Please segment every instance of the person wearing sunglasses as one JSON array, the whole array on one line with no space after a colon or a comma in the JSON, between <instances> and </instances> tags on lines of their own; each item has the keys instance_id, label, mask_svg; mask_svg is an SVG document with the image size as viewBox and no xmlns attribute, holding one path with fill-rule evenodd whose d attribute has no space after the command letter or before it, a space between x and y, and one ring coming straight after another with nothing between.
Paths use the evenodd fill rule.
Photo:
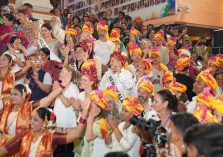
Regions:
<instances>
[{"instance_id":1,"label":"person wearing sunglasses","mask_svg":"<svg viewBox=\"0 0 223 157\"><path fill-rule=\"evenodd\" d=\"M32 92L31 96L30 101L40 100L42 98L46 97L50 91L51 90L52 80L51 76L49 73L42 70L41 67L43 63L43 62L39 54L40 53L34 53L34 54L30 56L31 64L32 67L31 68L27 74L26 77L25 83L29 85L29 89L30 88Z\"/></svg>"}]
</instances>

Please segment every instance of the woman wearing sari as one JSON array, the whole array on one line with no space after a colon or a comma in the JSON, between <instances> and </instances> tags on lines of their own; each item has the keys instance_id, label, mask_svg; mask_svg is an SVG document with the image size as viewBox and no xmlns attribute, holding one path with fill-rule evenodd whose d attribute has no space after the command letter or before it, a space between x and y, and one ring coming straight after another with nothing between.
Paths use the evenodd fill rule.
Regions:
<instances>
[{"instance_id":1,"label":"woman wearing sari","mask_svg":"<svg viewBox=\"0 0 223 157\"><path fill-rule=\"evenodd\" d=\"M61 45L61 43L59 42L60 41L54 38L52 33L53 29L51 25L49 24L43 24L41 28L41 34L43 38L43 39L48 47L46 48L49 48L52 54L53 52L55 56L59 58L59 53L58 55L59 49L59 48ZM42 46L41 47L42 49Z\"/></svg>"},{"instance_id":2,"label":"woman wearing sari","mask_svg":"<svg viewBox=\"0 0 223 157\"><path fill-rule=\"evenodd\" d=\"M54 91L50 93L50 95L45 98L35 102L28 102L28 99L29 101L31 95L31 91L28 90L27 87L21 84L16 85L11 91L10 102L8 106L4 108L0 114L0 120L1 118L0 125L0 146L2 145L15 136L21 134L21 133L30 129L30 126L31 114L33 110L34 109L40 106L44 106L51 103L55 98L58 94L62 92L62 88L58 85L57 81L54 85ZM68 81L67 82L66 79L62 81L61 86L66 86Z\"/></svg>"},{"instance_id":3,"label":"woman wearing sari","mask_svg":"<svg viewBox=\"0 0 223 157\"><path fill-rule=\"evenodd\" d=\"M15 34L15 32L13 28L13 25L15 18L12 14L6 14L4 15L3 16L3 24L0 25L0 31L1 29L0 34L0 54L1 54L5 51L7 50L7 44L9 43L10 39L11 36Z\"/></svg>"},{"instance_id":4,"label":"woman wearing sari","mask_svg":"<svg viewBox=\"0 0 223 157\"><path fill-rule=\"evenodd\" d=\"M42 107L37 109L38 110L33 111L31 122L30 121L31 126L31 130L24 132L18 136L15 137L4 145L0 147L0 156L5 156L8 154L12 155L15 153L19 152L20 156L24 157L33 156L39 156L52 157L53 155L53 151L57 145L69 143L73 142L74 139L80 138L85 127L86 121L87 116L90 103L86 103L82 113L78 127L73 129L67 130L67 133L60 133L54 132L48 129L48 127L51 127L53 123L54 123L56 118L54 114L52 113L47 109Z\"/></svg>"}]
</instances>

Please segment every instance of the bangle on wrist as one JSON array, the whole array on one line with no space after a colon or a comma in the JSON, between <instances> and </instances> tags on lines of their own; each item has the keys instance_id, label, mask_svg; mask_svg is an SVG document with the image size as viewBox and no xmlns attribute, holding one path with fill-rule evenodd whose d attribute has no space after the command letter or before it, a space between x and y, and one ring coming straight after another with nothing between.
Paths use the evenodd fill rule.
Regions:
<instances>
[{"instance_id":1,"label":"bangle on wrist","mask_svg":"<svg viewBox=\"0 0 223 157\"><path fill-rule=\"evenodd\" d=\"M26 62L27 61L29 60L29 56L24 56Z\"/></svg>"},{"instance_id":2,"label":"bangle on wrist","mask_svg":"<svg viewBox=\"0 0 223 157\"><path fill-rule=\"evenodd\" d=\"M79 123L80 123L84 125L86 124L86 119L85 119L81 117L80 118Z\"/></svg>"},{"instance_id":3,"label":"bangle on wrist","mask_svg":"<svg viewBox=\"0 0 223 157\"><path fill-rule=\"evenodd\" d=\"M59 85L63 90L65 87L66 86L63 86L60 82Z\"/></svg>"}]
</instances>

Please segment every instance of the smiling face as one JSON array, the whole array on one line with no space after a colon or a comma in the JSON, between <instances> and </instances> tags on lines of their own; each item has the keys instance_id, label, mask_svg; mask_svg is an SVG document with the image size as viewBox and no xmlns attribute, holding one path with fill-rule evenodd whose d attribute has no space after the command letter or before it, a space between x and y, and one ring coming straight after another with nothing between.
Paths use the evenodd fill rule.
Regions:
<instances>
[{"instance_id":1,"label":"smiling face","mask_svg":"<svg viewBox=\"0 0 223 157\"><path fill-rule=\"evenodd\" d=\"M37 132L41 131L43 129L45 121L44 123L43 119L41 119L36 111L33 111L32 116L31 123L30 121L32 131Z\"/></svg>"},{"instance_id":2,"label":"smiling face","mask_svg":"<svg viewBox=\"0 0 223 157\"><path fill-rule=\"evenodd\" d=\"M142 58L142 55L139 53L135 53L133 52L131 56L132 61L136 63L140 62Z\"/></svg>"},{"instance_id":3,"label":"smiling face","mask_svg":"<svg viewBox=\"0 0 223 157\"><path fill-rule=\"evenodd\" d=\"M105 98L106 106L106 110L113 110L115 106L115 104L113 98L109 95L105 95L104 100Z\"/></svg>"},{"instance_id":4,"label":"smiling face","mask_svg":"<svg viewBox=\"0 0 223 157\"><path fill-rule=\"evenodd\" d=\"M11 64L9 60L5 55L1 55L0 58L0 68L8 68L12 65Z\"/></svg>"},{"instance_id":5,"label":"smiling face","mask_svg":"<svg viewBox=\"0 0 223 157\"><path fill-rule=\"evenodd\" d=\"M52 32L52 30L48 30L46 27L42 27L41 30L42 35L45 39L46 38L50 36L51 36Z\"/></svg>"},{"instance_id":6,"label":"smiling face","mask_svg":"<svg viewBox=\"0 0 223 157\"><path fill-rule=\"evenodd\" d=\"M82 75L81 77L80 84L80 88L83 89L88 89L88 88L93 86L94 82L91 80L90 79L87 75Z\"/></svg>"},{"instance_id":7,"label":"smiling face","mask_svg":"<svg viewBox=\"0 0 223 157\"><path fill-rule=\"evenodd\" d=\"M157 93L154 97L153 106L154 108L158 113L161 112L161 111L166 109L168 104L165 102L164 103L160 95L158 94Z\"/></svg>"},{"instance_id":8,"label":"smiling face","mask_svg":"<svg viewBox=\"0 0 223 157\"><path fill-rule=\"evenodd\" d=\"M151 95L151 93L150 93L144 89L142 88L138 88L138 97L140 104L144 104L148 102L148 100Z\"/></svg>"}]
</instances>

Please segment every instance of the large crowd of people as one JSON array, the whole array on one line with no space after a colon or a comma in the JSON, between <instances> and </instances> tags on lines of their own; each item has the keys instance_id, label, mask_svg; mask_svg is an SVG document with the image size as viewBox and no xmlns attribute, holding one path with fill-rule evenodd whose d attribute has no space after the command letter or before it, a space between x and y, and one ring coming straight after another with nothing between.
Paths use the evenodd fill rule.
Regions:
<instances>
[{"instance_id":1,"label":"large crowd of people","mask_svg":"<svg viewBox=\"0 0 223 157\"><path fill-rule=\"evenodd\" d=\"M96 14L84 14L82 18L77 16L69 16L66 9L63 14L60 9L56 8L52 11L53 15L50 21L43 21L36 19L32 16L32 4L26 3L17 10L13 4L1 7L0 22L0 156L43 157L136 157L179 157L183 156L194 157L223 157L223 127L222 123L223 109L223 54L212 55L211 48L204 36L195 42L190 40L190 34L186 27L179 27L175 25L162 25L156 28L152 25L144 26L140 17L134 19L122 12L116 17L112 17L111 9Z\"/></svg>"}]
</instances>

